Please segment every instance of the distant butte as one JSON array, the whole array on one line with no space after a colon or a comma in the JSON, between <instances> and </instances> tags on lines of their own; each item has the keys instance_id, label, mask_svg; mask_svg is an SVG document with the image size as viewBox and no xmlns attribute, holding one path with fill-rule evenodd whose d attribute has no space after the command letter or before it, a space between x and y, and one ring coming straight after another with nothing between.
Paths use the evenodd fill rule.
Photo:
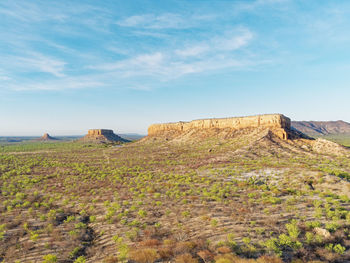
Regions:
<instances>
[{"instance_id":1,"label":"distant butte","mask_svg":"<svg viewBox=\"0 0 350 263\"><path fill-rule=\"evenodd\" d=\"M52 137L47 133L46 133L41 137L36 140L39 141L50 141L59 140L56 138Z\"/></svg>"},{"instance_id":2,"label":"distant butte","mask_svg":"<svg viewBox=\"0 0 350 263\"><path fill-rule=\"evenodd\" d=\"M89 133L82 138L81 137L80 141L87 142L105 143L112 142L128 142L128 140L124 139L121 137L115 134L114 134L113 130L105 129L91 129L87 132Z\"/></svg>"}]
</instances>

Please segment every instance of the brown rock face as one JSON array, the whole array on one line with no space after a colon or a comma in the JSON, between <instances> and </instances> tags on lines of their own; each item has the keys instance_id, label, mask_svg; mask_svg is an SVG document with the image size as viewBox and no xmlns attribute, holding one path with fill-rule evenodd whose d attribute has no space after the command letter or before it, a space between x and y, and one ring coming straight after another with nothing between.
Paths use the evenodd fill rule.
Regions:
<instances>
[{"instance_id":1,"label":"brown rock face","mask_svg":"<svg viewBox=\"0 0 350 263\"><path fill-rule=\"evenodd\" d=\"M236 130L252 128L265 128L269 129L276 135L282 139L287 140L289 133L291 125L291 120L287 117L281 114L270 114L266 115L262 115L243 117L222 118L210 119L206 119L196 120L189 122L166 123L164 124L154 124L148 127L148 136L158 136L170 132L178 134L185 133L190 131L217 130L217 131L224 130Z\"/></svg>"},{"instance_id":2,"label":"brown rock face","mask_svg":"<svg viewBox=\"0 0 350 263\"><path fill-rule=\"evenodd\" d=\"M91 129L87 132L89 133L81 139L82 141L89 142L102 142L100 143L107 142L126 142L129 140L126 140L115 134L114 134L113 130L103 129Z\"/></svg>"}]
</instances>

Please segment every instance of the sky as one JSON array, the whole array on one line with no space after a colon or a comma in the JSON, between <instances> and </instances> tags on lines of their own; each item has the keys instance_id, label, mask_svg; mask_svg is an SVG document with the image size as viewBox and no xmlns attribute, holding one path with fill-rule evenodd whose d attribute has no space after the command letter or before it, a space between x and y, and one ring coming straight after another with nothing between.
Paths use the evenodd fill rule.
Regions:
<instances>
[{"instance_id":1,"label":"sky","mask_svg":"<svg viewBox=\"0 0 350 263\"><path fill-rule=\"evenodd\" d=\"M204 118L243 116L270 113L281 113L295 120L341 120L350 121L350 1L302 0L246 0L242 1L206 0L176 1L126 0L62 0L58 1L36 0L0 0L0 136L34 136L48 132L52 135L81 135L93 128L113 129L117 133L135 133L146 134L148 126L153 123L183 121Z\"/></svg>"}]
</instances>

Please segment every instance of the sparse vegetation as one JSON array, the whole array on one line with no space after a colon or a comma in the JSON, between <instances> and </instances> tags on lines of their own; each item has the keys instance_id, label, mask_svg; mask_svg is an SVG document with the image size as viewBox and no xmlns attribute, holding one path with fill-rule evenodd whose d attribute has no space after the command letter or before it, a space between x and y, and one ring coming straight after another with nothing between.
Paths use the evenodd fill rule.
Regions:
<instances>
[{"instance_id":1,"label":"sparse vegetation","mask_svg":"<svg viewBox=\"0 0 350 263\"><path fill-rule=\"evenodd\" d=\"M1 195L0 212L0 256L5 262L24 261L28 258L35 258L40 262L117 262L125 260L148 263L159 261L184 262L292 262L317 262L346 262L350 259L347 253L350 247L350 214L348 210L350 184L346 175L350 173L350 165L347 158L340 156L325 155L298 150L291 152L287 146L260 141L250 148L244 148L252 139L249 133L227 139L210 138L192 143L177 143L169 141L135 142L118 148L95 145L88 147L78 143L37 143L1 146L0 155Z\"/></svg>"}]
</instances>

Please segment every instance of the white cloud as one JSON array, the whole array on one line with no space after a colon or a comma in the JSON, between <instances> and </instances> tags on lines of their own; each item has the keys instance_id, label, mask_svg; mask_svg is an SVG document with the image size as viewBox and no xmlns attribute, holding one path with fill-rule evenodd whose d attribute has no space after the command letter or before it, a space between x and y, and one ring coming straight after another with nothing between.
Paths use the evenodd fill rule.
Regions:
<instances>
[{"instance_id":1,"label":"white cloud","mask_svg":"<svg viewBox=\"0 0 350 263\"><path fill-rule=\"evenodd\" d=\"M40 72L49 73L57 77L65 77L64 70L66 64L67 63L59 59L52 58L36 52L32 52L24 55L17 55L9 56L3 60L3 64L5 61L7 67L16 68L16 70L20 70L26 72Z\"/></svg>"},{"instance_id":2,"label":"white cloud","mask_svg":"<svg viewBox=\"0 0 350 263\"><path fill-rule=\"evenodd\" d=\"M163 39L163 40L169 38L170 36L170 34L169 34L164 31L157 31L143 30L145 31L139 30L134 30L132 31L133 35L140 36L142 37L143 36L156 38Z\"/></svg>"},{"instance_id":3,"label":"white cloud","mask_svg":"<svg viewBox=\"0 0 350 263\"><path fill-rule=\"evenodd\" d=\"M164 58L163 54L159 52L151 54L140 55L136 57L134 63L138 65L140 64L143 65L152 67L157 66L161 64Z\"/></svg>"},{"instance_id":4,"label":"white cloud","mask_svg":"<svg viewBox=\"0 0 350 263\"><path fill-rule=\"evenodd\" d=\"M149 91L153 89L149 86L143 85L132 85L127 87L129 88L129 89L141 91Z\"/></svg>"},{"instance_id":5,"label":"white cloud","mask_svg":"<svg viewBox=\"0 0 350 263\"><path fill-rule=\"evenodd\" d=\"M307 14L301 17L298 22L302 24L307 33L310 42L315 43L319 46L329 46L334 47L334 45L343 44L349 44L350 40L350 29L348 25L350 21L349 16L350 7L346 8L334 7L328 6L327 8L322 10L317 13L320 14L316 17L312 15Z\"/></svg>"},{"instance_id":6,"label":"white cloud","mask_svg":"<svg viewBox=\"0 0 350 263\"><path fill-rule=\"evenodd\" d=\"M253 35L249 30L243 29L241 30L240 30L239 34L235 34L231 36L229 35L225 38L220 37L213 40L213 45L214 45L216 49L221 50L232 51L240 48L248 44L248 43L253 37Z\"/></svg>"},{"instance_id":7,"label":"white cloud","mask_svg":"<svg viewBox=\"0 0 350 263\"><path fill-rule=\"evenodd\" d=\"M159 67L162 63L164 59L164 55L160 52L156 52L156 53L138 55L129 59L122 60L114 63L107 63L100 65L89 66L88 68L91 69L95 69L103 71L107 71L118 70L125 72L132 71L139 71L137 70L142 69L144 70L148 68L150 70Z\"/></svg>"},{"instance_id":8,"label":"white cloud","mask_svg":"<svg viewBox=\"0 0 350 263\"><path fill-rule=\"evenodd\" d=\"M39 90L48 91L68 89L76 89L95 88L105 86L105 83L101 81L95 80L92 78L88 78L84 77L73 77L55 80L26 83L13 83L9 85L6 85L6 89L7 88L18 91L26 91Z\"/></svg>"},{"instance_id":9,"label":"white cloud","mask_svg":"<svg viewBox=\"0 0 350 263\"><path fill-rule=\"evenodd\" d=\"M9 17L15 18L16 23L25 25L29 28L36 28L30 26L40 21L40 26L53 15L55 33L59 36L68 36L82 34L78 37L89 35L86 39L97 46L96 50L82 48L52 39L45 35L47 28L39 26L45 31L37 32L23 29L24 34L13 34L9 39L18 44L11 51L13 55L4 55L0 64L9 72L17 74L18 80L13 79L7 87L17 90L55 90L121 86L139 90L149 90L153 83L172 80L185 75L199 73L228 68L240 68L254 65L250 61L235 57L235 51L248 45L253 38L253 34L247 29L242 28L228 31L214 33L210 30L206 30L204 22L214 21L215 15L176 14L172 13L135 15L116 22L119 26L128 28L120 31L116 35L115 16L109 14L107 9L92 13L93 7L85 6L84 10L74 11L74 5L67 6L67 13L63 12L60 4L55 4L44 14L39 5L33 4L27 4L29 8L14 3L9 13L0 5L0 12ZM131 43L132 39L125 37L125 31L128 37L130 32L138 37L149 36L160 38L160 42L150 42ZM163 29L188 29L196 26L201 32L192 36L186 33ZM50 76L40 76L32 80L28 75L38 72L46 73ZM91 37L91 31L86 31L86 27L104 34ZM108 36L103 44L95 40L97 36L102 40L104 35ZM0 75L2 84L10 79L5 75ZM55 52L49 56L40 52L50 52L54 48ZM110 63L104 62L116 57L120 59ZM72 66L68 72L68 63ZM6 41L6 36L2 32L3 37ZM150 81L144 83L145 78ZM18 20L16 16L22 16Z\"/></svg>"},{"instance_id":10,"label":"white cloud","mask_svg":"<svg viewBox=\"0 0 350 263\"><path fill-rule=\"evenodd\" d=\"M23 68L26 70L42 72L49 73L57 77L61 77L65 76L63 72L66 64L64 61L56 59L37 53L33 53L30 57L17 57L16 59L19 67Z\"/></svg>"},{"instance_id":11,"label":"white cloud","mask_svg":"<svg viewBox=\"0 0 350 263\"><path fill-rule=\"evenodd\" d=\"M254 1L243 1L236 4L234 9L235 11L235 13L247 12L248 11L250 12L255 11L260 8L267 6L280 7L284 8L285 7L287 3L291 2L291 0L258 0Z\"/></svg>"},{"instance_id":12,"label":"white cloud","mask_svg":"<svg viewBox=\"0 0 350 263\"><path fill-rule=\"evenodd\" d=\"M0 75L0 80L3 81L7 81L12 79L7 76Z\"/></svg>"},{"instance_id":13,"label":"white cloud","mask_svg":"<svg viewBox=\"0 0 350 263\"><path fill-rule=\"evenodd\" d=\"M113 72L115 76L123 78L142 77L156 77L158 81L168 81L188 74L199 73L221 69L230 68L237 68L251 66L255 63L259 64L258 60L254 62L247 60L235 58L234 51L247 45L254 36L248 29L241 28L237 30L228 32L219 36L215 36L204 42L194 43L191 45L187 44L184 48L175 50L169 49L153 53L139 54L131 58L117 61L114 63L107 63L99 65L90 66L89 68L103 72Z\"/></svg>"},{"instance_id":14,"label":"white cloud","mask_svg":"<svg viewBox=\"0 0 350 263\"><path fill-rule=\"evenodd\" d=\"M163 14L158 16L151 14L146 14L144 15L139 15L131 16L125 19L118 22L116 23L119 25L125 27L136 27L153 29L174 28L180 28L186 26L185 22L180 15L174 14Z\"/></svg>"},{"instance_id":15,"label":"white cloud","mask_svg":"<svg viewBox=\"0 0 350 263\"><path fill-rule=\"evenodd\" d=\"M16 1L3 1L0 6L0 13L6 16L11 17L19 21L30 22L34 21L35 22L40 22L46 20L64 21L69 17L61 11L57 11L51 8L43 13L41 6L36 4L29 1L25 2L16 3Z\"/></svg>"},{"instance_id":16,"label":"white cloud","mask_svg":"<svg viewBox=\"0 0 350 263\"><path fill-rule=\"evenodd\" d=\"M181 29L193 27L193 26L201 21L210 20L214 18L211 16L195 16L195 15L187 17L183 17L182 15L170 13L165 13L160 15L148 14L139 15L131 16L117 22L118 25L124 27L128 27L150 29Z\"/></svg>"},{"instance_id":17,"label":"white cloud","mask_svg":"<svg viewBox=\"0 0 350 263\"><path fill-rule=\"evenodd\" d=\"M186 57L197 56L206 52L210 49L209 48L206 44L201 44L203 45L198 45L190 47L183 49L179 49L175 51L176 54L180 56Z\"/></svg>"},{"instance_id":18,"label":"white cloud","mask_svg":"<svg viewBox=\"0 0 350 263\"><path fill-rule=\"evenodd\" d=\"M206 41L199 44L195 44L189 45L183 49L179 49L175 50L176 54L183 57L190 57L201 56L206 53L211 52L216 52L233 51L242 47L248 44L252 40L253 36L252 32L246 29L243 28L236 30L236 32L228 32L223 35L225 36L216 36Z\"/></svg>"},{"instance_id":19,"label":"white cloud","mask_svg":"<svg viewBox=\"0 0 350 263\"><path fill-rule=\"evenodd\" d=\"M0 69L0 81L8 81L12 79L8 76L8 73Z\"/></svg>"},{"instance_id":20,"label":"white cloud","mask_svg":"<svg viewBox=\"0 0 350 263\"><path fill-rule=\"evenodd\" d=\"M20 54L3 56L2 60L0 62L0 67L2 67L9 72L21 72L30 73L35 72L48 73L56 77L64 77L65 75L64 73L66 62L62 60L47 56L37 52L26 52L28 53Z\"/></svg>"}]
</instances>

